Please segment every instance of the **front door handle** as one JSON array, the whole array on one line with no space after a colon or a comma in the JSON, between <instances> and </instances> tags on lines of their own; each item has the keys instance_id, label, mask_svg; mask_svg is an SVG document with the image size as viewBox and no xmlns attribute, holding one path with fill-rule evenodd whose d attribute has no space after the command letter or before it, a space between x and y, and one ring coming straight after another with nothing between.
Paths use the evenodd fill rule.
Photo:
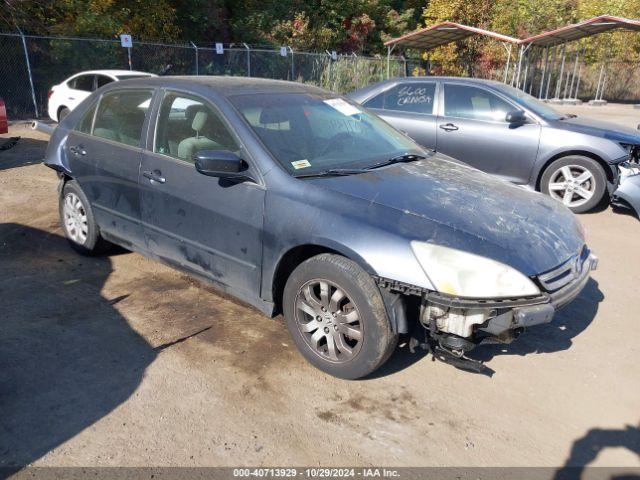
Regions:
<instances>
[{"instance_id":1,"label":"front door handle","mask_svg":"<svg viewBox=\"0 0 640 480\"><path fill-rule=\"evenodd\" d=\"M448 123L446 124L442 124L438 127L446 131L454 131L458 130L458 126L452 123Z\"/></svg>"},{"instance_id":2,"label":"front door handle","mask_svg":"<svg viewBox=\"0 0 640 480\"><path fill-rule=\"evenodd\" d=\"M84 149L82 145L77 145L79 146L73 146L69 147L69 151L75 155L81 155L83 156L87 154L86 150Z\"/></svg>"},{"instance_id":3,"label":"front door handle","mask_svg":"<svg viewBox=\"0 0 640 480\"><path fill-rule=\"evenodd\" d=\"M149 179L150 183L154 184L156 183L163 184L166 182L166 178L162 176L161 171L159 170L155 170L153 171L143 171L143 173L142 173L145 178Z\"/></svg>"}]
</instances>

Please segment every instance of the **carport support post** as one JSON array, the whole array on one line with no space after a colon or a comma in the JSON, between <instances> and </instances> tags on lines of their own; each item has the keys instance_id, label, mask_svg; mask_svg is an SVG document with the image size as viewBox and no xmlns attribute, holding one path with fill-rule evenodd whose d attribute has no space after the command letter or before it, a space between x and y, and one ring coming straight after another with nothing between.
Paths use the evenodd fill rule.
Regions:
<instances>
[{"instance_id":1,"label":"carport support post","mask_svg":"<svg viewBox=\"0 0 640 480\"><path fill-rule=\"evenodd\" d=\"M35 117L38 118L39 114L37 105L34 85L32 75L32 73L28 51L25 38L20 28L16 27L17 28L21 38L24 51L27 69L29 77L32 99L34 107Z\"/></svg>"},{"instance_id":2,"label":"carport support post","mask_svg":"<svg viewBox=\"0 0 640 480\"><path fill-rule=\"evenodd\" d=\"M599 100L599 96L603 74L604 68L604 63L602 63L599 75L596 91L595 98L593 99L598 100Z\"/></svg>"},{"instance_id":3,"label":"carport support post","mask_svg":"<svg viewBox=\"0 0 640 480\"><path fill-rule=\"evenodd\" d=\"M546 80L546 74L548 66L549 56L549 46L545 47L545 57L543 65L543 69L541 77L541 81L538 96L539 99L542 99Z\"/></svg>"},{"instance_id":4,"label":"carport support post","mask_svg":"<svg viewBox=\"0 0 640 480\"><path fill-rule=\"evenodd\" d=\"M190 43L193 48L194 48L195 56L195 67L196 65L195 71L197 77L199 74L199 65L198 48L191 40Z\"/></svg>"},{"instance_id":5,"label":"carport support post","mask_svg":"<svg viewBox=\"0 0 640 480\"><path fill-rule=\"evenodd\" d=\"M559 100L560 91L562 84L566 55L566 43L564 43L562 49L562 56L560 73L559 74L559 78L557 79L556 86L555 98Z\"/></svg>"},{"instance_id":6,"label":"carport support post","mask_svg":"<svg viewBox=\"0 0 640 480\"><path fill-rule=\"evenodd\" d=\"M295 81L295 73L294 56L294 52L292 48L293 47L288 46L287 47L291 54L291 81Z\"/></svg>"},{"instance_id":7,"label":"carport support post","mask_svg":"<svg viewBox=\"0 0 640 480\"><path fill-rule=\"evenodd\" d=\"M574 83L576 79L578 71L579 58L580 56L581 46L582 45L578 44L574 65L574 67L569 90L569 98L577 98L573 96L573 91Z\"/></svg>"},{"instance_id":8,"label":"carport support post","mask_svg":"<svg viewBox=\"0 0 640 480\"><path fill-rule=\"evenodd\" d=\"M387 73L387 79L391 78L390 77L390 57L392 52L395 47L395 43L394 45L388 45L387 48L387 63L386 67Z\"/></svg>"},{"instance_id":9,"label":"carport support post","mask_svg":"<svg viewBox=\"0 0 640 480\"><path fill-rule=\"evenodd\" d=\"M547 81L545 93L545 100L548 100L549 91L553 72L553 68L554 68L556 64L557 50L557 45L553 47L553 54L551 64L551 68L549 68L548 78Z\"/></svg>"},{"instance_id":10,"label":"carport support post","mask_svg":"<svg viewBox=\"0 0 640 480\"><path fill-rule=\"evenodd\" d=\"M250 47L245 43L243 43L244 48L246 49L247 59L247 76L250 77L251 75L251 68L250 51Z\"/></svg>"},{"instance_id":11,"label":"carport support post","mask_svg":"<svg viewBox=\"0 0 640 480\"><path fill-rule=\"evenodd\" d=\"M509 44L508 49L504 42L503 44L502 42L503 47L507 50L507 59L503 76L503 83L505 83L506 84L508 76L509 66L510 68L510 62L512 50L512 44Z\"/></svg>"}]
</instances>

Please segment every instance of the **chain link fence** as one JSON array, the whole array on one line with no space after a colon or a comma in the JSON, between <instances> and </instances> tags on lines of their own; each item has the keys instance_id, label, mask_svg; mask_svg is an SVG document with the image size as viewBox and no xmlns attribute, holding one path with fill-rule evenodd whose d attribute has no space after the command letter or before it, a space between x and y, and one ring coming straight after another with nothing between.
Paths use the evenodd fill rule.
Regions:
<instances>
[{"instance_id":1,"label":"chain link fence","mask_svg":"<svg viewBox=\"0 0 640 480\"><path fill-rule=\"evenodd\" d=\"M103 69L132 69L163 75L219 75L246 76L290 80L313 84L344 93L391 76L406 76L410 67L403 58L370 57L351 55L338 55L334 57L329 53L312 53L295 51L287 47L284 52L279 49L257 48L242 44L225 46L223 53L218 53L215 48L199 47L193 44L170 44L143 42L134 42L131 49L123 48L118 40L34 36L0 32L0 49L3 53L0 63L0 96L6 101L9 118L14 120L43 117L47 115L48 92L52 86L81 71Z\"/></svg>"}]
</instances>

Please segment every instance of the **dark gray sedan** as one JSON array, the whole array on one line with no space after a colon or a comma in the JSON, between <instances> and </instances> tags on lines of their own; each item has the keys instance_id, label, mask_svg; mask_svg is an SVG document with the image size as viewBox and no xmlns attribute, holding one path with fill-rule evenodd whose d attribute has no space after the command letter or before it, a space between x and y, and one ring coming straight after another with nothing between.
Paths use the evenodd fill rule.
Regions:
<instances>
[{"instance_id":1,"label":"dark gray sedan","mask_svg":"<svg viewBox=\"0 0 640 480\"><path fill-rule=\"evenodd\" d=\"M355 379L376 370L393 352L400 333L410 333L452 358L464 360L464 353L486 339L513 340L524 327L551 321L554 311L572 300L583 288L596 261L585 244L582 228L572 213L561 204L424 149L357 104L329 92L303 84L242 78L166 77L115 82L95 92L63 120L52 135L44 161L60 176L59 210L64 231L72 247L84 254L94 254L114 243L155 258L218 286L270 315L282 312L295 344L311 363L332 375Z\"/></svg>"},{"instance_id":2,"label":"dark gray sedan","mask_svg":"<svg viewBox=\"0 0 640 480\"><path fill-rule=\"evenodd\" d=\"M434 77L410 77L389 80L353 92L349 96L377 114L424 146L453 157L482 170L510 181L545 193L562 202L576 213L588 211L616 189L618 177L616 165L631 158L637 159L640 149L640 133L620 126L561 114L524 92L499 82L464 78Z\"/></svg>"}]
</instances>

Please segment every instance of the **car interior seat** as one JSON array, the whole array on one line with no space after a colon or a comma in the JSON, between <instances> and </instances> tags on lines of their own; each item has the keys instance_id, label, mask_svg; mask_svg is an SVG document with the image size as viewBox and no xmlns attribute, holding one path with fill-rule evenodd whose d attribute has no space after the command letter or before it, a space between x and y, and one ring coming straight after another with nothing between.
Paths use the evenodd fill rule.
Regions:
<instances>
[{"instance_id":1,"label":"car interior seat","mask_svg":"<svg viewBox=\"0 0 640 480\"><path fill-rule=\"evenodd\" d=\"M178 145L177 152L177 157L184 160L191 161L195 153L201 150L212 149L217 149L222 148L220 144L204 135L209 119L209 114L203 110L198 110L195 114L191 126L192 130L195 132L195 136L183 139Z\"/></svg>"}]
</instances>

